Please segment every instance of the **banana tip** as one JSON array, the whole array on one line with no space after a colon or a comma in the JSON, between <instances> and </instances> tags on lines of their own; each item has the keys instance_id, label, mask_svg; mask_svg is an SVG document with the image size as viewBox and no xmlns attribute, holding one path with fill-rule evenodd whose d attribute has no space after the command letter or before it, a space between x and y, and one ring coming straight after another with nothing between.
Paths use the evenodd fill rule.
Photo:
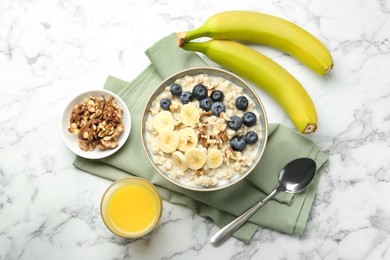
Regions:
<instances>
[{"instance_id":1,"label":"banana tip","mask_svg":"<svg viewBox=\"0 0 390 260\"><path fill-rule=\"evenodd\" d=\"M325 75L327 75L332 69L334 65L335 64L331 64L326 70L324 74Z\"/></svg>"},{"instance_id":2,"label":"banana tip","mask_svg":"<svg viewBox=\"0 0 390 260\"><path fill-rule=\"evenodd\" d=\"M308 134L313 133L316 131L317 127L317 125L315 124L308 124L305 128L302 133L304 134Z\"/></svg>"},{"instance_id":3,"label":"banana tip","mask_svg":"<svg viewBox=\"0 0 390 260\"><path fill-rule=\"evenodd\" d=\"M178 47L180 47L181 48L184 44L186 41L186 33L184 32L179 32L177 33L176 34L177 38L176 42Z\"/></svg>"}]
</instances>

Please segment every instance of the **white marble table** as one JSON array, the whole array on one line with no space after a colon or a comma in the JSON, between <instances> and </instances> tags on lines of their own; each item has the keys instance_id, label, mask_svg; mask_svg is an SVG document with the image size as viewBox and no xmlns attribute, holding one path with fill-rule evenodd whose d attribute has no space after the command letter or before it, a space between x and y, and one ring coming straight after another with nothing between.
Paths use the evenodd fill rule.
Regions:
<instances>
[{"instance_id":1,"label":"white marble table","mask_svg":"<svg viewBox=\"0 0 390 260\"><path fill-rule=\"evenodd\" d=\"M390 16L390 1L297 0L293 1L179 1L149 1L106 0L98 1L0 0L0 241L0 259L244 259L390 259ZM221 10L243 9L261 11L288 19L307 29L320 38L331 50L335 63L334 69L326 78L321 78L290 57L265 47L258 48L284 66L304 84L317 106L319 117L319 130L309 138L330 155L328 167L321 181L304 236L294 237L260 228L248 246L232 238L219 248L214 248L207 240L217 229L213 223L195 215L186 208L166 203L158 230L145 238L130 242L113 236L104 226L99 214L99 201L110 182L77 170L71 165L75 156L64 145L59 131L60 115L68 98L83 90L101 88L107 76L111 75L131 81L149 62L143 51L166 34L199 26L207 17ZM264 101L270 121L292 126L282 110L269 98L265 97Z\"/></svg>"}]
</instances>

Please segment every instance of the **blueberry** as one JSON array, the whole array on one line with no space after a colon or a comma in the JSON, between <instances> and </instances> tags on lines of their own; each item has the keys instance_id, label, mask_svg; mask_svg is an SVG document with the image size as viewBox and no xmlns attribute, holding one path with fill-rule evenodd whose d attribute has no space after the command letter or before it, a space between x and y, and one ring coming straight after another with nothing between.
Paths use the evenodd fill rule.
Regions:
<instances>
[{"instance_id":1,"label":"blueberry","mask_svg":"<svg viewBox=\"0 0 390 260\"><path fill-rule=\"evenodd\" d=\"M170 91L173 96L180 96L182 92L182 88L179 84L175 83L170 86Z\"/></svg>"},{"instance_id":2,"label":"blueberry","mask_svg":"<svg viewBox=\"0 0 390 260\"><path fill-rule=\"evenodd\" d=\"M166 98L162 98L160 101L160 107L165 110L169 110L169 106L172 104L170 99Z\"/></svg>"},{"instance_id":3,"label":"blueberry","mask_svg":"<svg viewBox=\"0 0 390 260\"><path fill-rule=\"evenodd\" d=\"M238 109L242 111L245 111L247 109L248 105L248 101L246 97L245 96L241 96L237 98L235 103L237 108Z\"/></svg>"},{"instance_id":4,"label":"blueberry","mask_svg":"<svg viewBox=\"0 0 390 260\"><path fill-rule=\"evenodd\" d=\"M225 112L226 108L225 110L225 105L221 102L216 102L212 104L211 109L212 112L214 116L219 116L221 112Z\"/></svg>"},{"instance_id":5,"label":"blueberry","mask_svg":"<svg viewBox=\"0 0 390 260\"><path fill-rule=\"evenodd\" d=\"M245 114L244 112L243 119L243 124L248 127L255 125L255 124L257 120L257 119L256 115L252 112L246 112Z\"/></svg>"},{"instance_id":6,"label":"blueberry","mask_svg":"<svg viewBox=\"0 0 390 260\"><path fill-rule=\"evenodd\" d=\"M200 85L197 85L193 88L192 93L194 98L198 100L201 100L207 97L207 89L204 85L198 84Z\"/></svg>"},{"instance_id":7,"label":"blueberry","mask_svg":"<svg viewBox=\"0 0 390 260\"><path fill-rule=\"evenodd\" d=\"M229 121L227 121L227 125L230 129L234 130L238 130L242 125L242 121L240 117L238 116L234 116L230 117Z\"/></svg>"},{"instance_id":8,"label":"blueberry","mask_svg":"<svg viewBox=\"0 0 390 260\"><path fill-rule=\"evenodd\" d=\"M245 140L247 144L252 144L256 143L258 139L258 135L253 131L248 131L250 132L247 132L245 136Z\"/></svg>"},{"instance_id":9,"label":"blueberry","mask_svg":"<svg viewBox=\"0 0 390 260\"><path fill-rule=\"evenodd\" d=\"M218 101L222 101L224 97L223 91L222 93L220 90L216 90L214 91L213 91L210 97L211 97L212 101L216 102Z\"/></svg>"},{"instance_id":10,"label":"blueberry","mask_svg":"<svg viewBox=\"0 0 390 260\"><path fill-rule=\"evenodd\" d=\"M231 139L230 144L231 148L235 151L243 151L246 147L247 144L244 138L240 136L236 136Z\"/></svg>"},{"instance_id":11,"label":"blueberry","mask_svg":"<svg viewBox=\"0 0 390 260\"><path fill-rule=\"evenodd\" d=\"M193 96L191 92L187 91L182 93L181 92L180 99L181 103L186 104L187 104L193 100Z\"/></svg>"},{"instance_id":12,"label":"blueberry","mask_svg":"<svg viewBox=\"0 0 390 260\"><path fill-rule=\"evenodd\" d=\"M200 103L200 108L201 108L206 111L209 111L211 109L212 103L211 99L209 98L205 98L201 100Z\"/></svg>"}]
</instances>

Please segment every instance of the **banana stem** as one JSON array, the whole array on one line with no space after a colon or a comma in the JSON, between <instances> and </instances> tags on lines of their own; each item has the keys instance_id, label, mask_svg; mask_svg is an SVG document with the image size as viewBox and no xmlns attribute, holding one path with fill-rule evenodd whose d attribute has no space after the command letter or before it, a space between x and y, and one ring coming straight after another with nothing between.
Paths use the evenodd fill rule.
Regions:
<instances>
[{"instance_id":1,"label":"banana stem","mask_svg":"<svg viewBox=\"0 0 390 260\"><path fill-rule=\"evenodd\" d=\"M207 31L205 34L205 30L201 27L189 31L176 33L177 37L177 44L180 48L181 47L186 43L194 39L201 37L207 36Z\"/></svg>"},{"instance_id":2,"label":"banana stem","mask_svg":"<svg viewBox=\"0 0 390 260\"><path fill-rule=\"evenodd\" d=\"M180 32L176 33L177 38L176 40L177 46L181 48L183 45L184 44L186 43L186 32Z\"/></svg>"}]
</instances>

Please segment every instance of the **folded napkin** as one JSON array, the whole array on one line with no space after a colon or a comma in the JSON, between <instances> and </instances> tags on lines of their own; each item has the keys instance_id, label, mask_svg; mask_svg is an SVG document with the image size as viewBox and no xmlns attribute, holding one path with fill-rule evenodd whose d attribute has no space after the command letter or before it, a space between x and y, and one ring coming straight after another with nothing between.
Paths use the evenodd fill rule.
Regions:
<instances>
[{"instance_id":1,"label":"folded napkin","mask_svg":"<svg viewBox=\"0 0 390 260\"><path fill-rule=\"evenodd\" d=\"M90 160L77 157L74 162L75 167L92 174L112 180L117 180L132 175L144 178L152 182L158 189L163 199L169 202L186 206L201 216L211 218L220 227L224 226L248 208L263 198L276 187L279 173L285 164L296 158L303 157L310 157L316 161L318 170L313 184L305 191L297 195L279 194L254 215L251 219L233 235L247 244L259 226L290 234L295 234L299 235L303 233L327 156L322 152L312 142L301 135L279 124L270 124L268 142L264 154L256 168L245 179L230 187L222 190L207 192L192 191L186 190L171 183L157 173L148 160L142 149L140 125L144 107L149 97L162 80L175 73L186 68L193 67L206 66L205 62L197 54L184 51L177 47L175 43L176 38L173 33L157 42L145 52L152 63L131 83L109 76L103 88L116 92L126 103L130 111L132 119L132 127L130 136L125 145L116 153L110 157L99 160Z\"/></svg>"}]
</instances>

